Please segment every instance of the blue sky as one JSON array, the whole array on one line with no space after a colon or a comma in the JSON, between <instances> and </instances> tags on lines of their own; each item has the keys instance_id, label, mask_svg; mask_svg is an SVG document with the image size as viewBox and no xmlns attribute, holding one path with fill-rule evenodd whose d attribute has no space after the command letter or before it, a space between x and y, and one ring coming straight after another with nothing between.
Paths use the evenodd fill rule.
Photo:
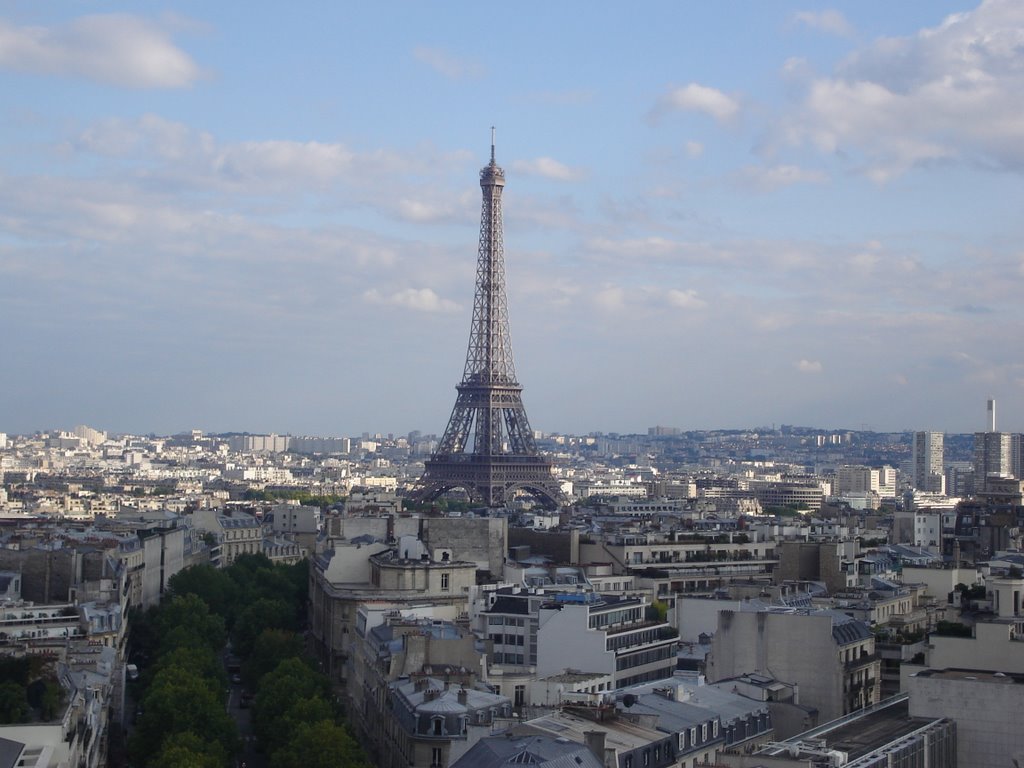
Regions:
<instances>
[{"instance_id":1,"label":"blue sky","mask_svg":"<svg viewBox=\"0 0 1024 768\"><path fill-rule=\"evenodd\" d=\"M478 170L487 160L491 124L497 126L498 161L506 168L505 235L512 340L530 422L542 431L642 431L655 423L693 429L793 423L825 427L967 431L983 428L985 398L996 397L1001 429L1024 431L1021 291L1024 286L1024 3L1000 0L975 5L947 2L754 3L449 3L104 3L0 4L0 430L14 433L84 423L114 431L240 430L324 434L442 430L454 400L469 330L479 211Z\"/></svg>"}]
</instances>

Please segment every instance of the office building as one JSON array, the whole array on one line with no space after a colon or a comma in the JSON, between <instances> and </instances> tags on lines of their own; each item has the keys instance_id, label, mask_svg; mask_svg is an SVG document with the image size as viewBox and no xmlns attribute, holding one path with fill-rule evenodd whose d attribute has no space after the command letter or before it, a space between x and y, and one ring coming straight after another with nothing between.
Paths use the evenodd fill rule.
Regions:
<instances>
[{"instance_id":1,"label":"office building","mask_svg":"<svg viewBox=\"0 0 1024 768\"><path fill-rule=\"evenodd\" d=\"M913 465L913 474L912 481L915 489L928 492L940 493L944 492L944 433L931 431L914 432L912 453Z\"/></svg>"}]
</instances>

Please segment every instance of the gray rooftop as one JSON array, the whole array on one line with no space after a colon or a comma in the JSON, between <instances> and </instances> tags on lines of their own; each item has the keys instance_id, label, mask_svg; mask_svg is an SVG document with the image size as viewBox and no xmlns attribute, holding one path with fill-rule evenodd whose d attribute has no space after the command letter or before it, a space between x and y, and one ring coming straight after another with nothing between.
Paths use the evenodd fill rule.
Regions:
<instances>
[{"instance_id":1,"label":"gray rooftop","mask_svg":"<svg viewBox=\"0 0 1024 768\"><path fill-rule=\"evenodd\" d=\"M547 735L516 735L510 731L505 735L483 738L458 760L450 768L501 768L523 764L539 766L546 768L603 768L603 761L594 756L586 746L563 738L553 738Z\"/></svg>"}]
</instances>

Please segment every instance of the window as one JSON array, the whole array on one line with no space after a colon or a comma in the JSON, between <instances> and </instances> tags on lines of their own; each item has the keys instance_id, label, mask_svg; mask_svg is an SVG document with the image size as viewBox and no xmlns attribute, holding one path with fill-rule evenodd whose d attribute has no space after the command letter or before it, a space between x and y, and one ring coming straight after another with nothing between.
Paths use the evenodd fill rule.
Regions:
<instances>
[{"instance_id":1,"label":"window","mask_svg":"<svg viewBox=\"0 0 1024 768\"><path fill-rule=\"evenodd\" d=\"M450 591L450 573L441 573L441 591Z\"/></svg>"},{"instance_id":2,"label":"window","mask_svg":"<svg viewBox=\"0 0 1024 768\"><path fill-rule=\"evenodd\" d=\"M514 705L517 707L521 707L525 702L525 695L526 685L515 685L514 692Z\"/></svg>"},{"instance_id":3,"label":"window","mask_svg":"<svg viewBox=\"0 0 1024 768\"><path fill-rule=\"evenodd\" d=\"M442 768L443 764L442 747L434 747L432 749L431 764L431 768Z\"/></svg>"}]
</instances>

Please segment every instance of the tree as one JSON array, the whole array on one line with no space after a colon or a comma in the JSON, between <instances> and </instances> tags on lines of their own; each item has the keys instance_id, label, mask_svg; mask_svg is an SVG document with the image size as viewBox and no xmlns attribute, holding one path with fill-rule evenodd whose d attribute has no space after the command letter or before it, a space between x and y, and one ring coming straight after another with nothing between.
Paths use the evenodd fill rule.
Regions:
<instances>
[{"instance_id":1,"label":"tree","mask_svg":"<svg viewBox=\"0 0 1024 768\"><path fill-rule=\"evenodd\" d=\"M223 690L228 684L227 675L220 656L206 646L198 647L191 645L177 645L161 655L157 669L157 674L166 669L184 670L210 682L214 690Z\"/></svg>"},{"instance_id":2,"label":"tree","mask_svg":"<svg viewBox=\"0 0 1024 768\"><path fill-rule=\"evenodd\" d=\"M48 721L53 719L57 716L63 697L63 690L52 673L32 682L27 689L27 701L31 708L38 710L40 719Z\"/></svg>"},{"instance_id":3,"label":"tree","mask_svg":"<svg viewBox=\"0 0 1024 768\"><path fill-rule=\"evenodd\" d=\"M231 762L221 745L216 742L205 741L193 732L177 733L173 739L168 739L149 764L149 768L223 768Z\"/></svg>"},{"instance_id":4,"label":"tree","mask_svg":"<svg viewBox=\"0 0 1024 768\"><path fill-rule=\"evenodd\" d=\"M330 685L327 678L314 670L300 659L292 658L283 661L272 671L264 676L255 698L252 717L253 727L265 751L270 752L280 744L279 740L286 736L276 727L279 718L301 700L315 698L330 699Z\"/></svg>"},{"instance_id":5,"label":"tree","mask_svg":"<svg viewBox=\"0 0 1024 768\"><path fill-rule=\"evenodd\" d=\"M285 745L271 754L271 768L369 768L363 754L350 734L342 727L328 720L322 720L317 722L300 725L293 733Z\"/></svg>"},{"instance_id":6,"label":"tree","mask_svg":"<svg viewBox=\"0 0 1024 768\"><path fill-rule=\"evenodd\" d=\"M264 675L274 670L281 661L291 658L303 658L304 652L302 640L296 633L277 629L266 629L257 637L251 653L242 668L242 675L248 687L253 690L258 689Z\"/></svg>"},{"instance_id":7,"label":"tree","mask_svg":"<svg viewBox=\"0 0 1024 768\"><path fill-rule=\"evenodd\" d=\"M173 595L181 596L192 594L203 600L211 612L222 617L228 626L232 625L235 614L240 604L241 591L237 583L222 569L215 568L209 565L203 564L178 571L168 582L168 590Z\"/></svg>"},{"instance_id":8,"label":"tree","mask_svg":"<svg viewBox=\"0 0 1024 768\"><path fill-rule=\"evenodd\" d=\"M0 684L0 723L8 724L25 722L28 718L30 708L27 700L25 687L16 682L9 680Z\"/></svg>"},{"instance_id":9,"label":"tree","mask_svg":"<svg viewBox=\"0 0 1024 768\"><path fill-rule=\"evenodd\" d=\"M336 707L319 695L298 700L286 710L281 712L277 720L277 731L286 738L302 725L323 720L334 721L337 715Z\"/></svg>"},{"instance_id":10,"label":"tree","mask_svg":"<svg viewBox=\"0 0 1024 768\"><path fill-rule=\"evenodd\" d=\"M161 639L160 645L161 653L167 649L170 641L174 637L172 645L184 643L186 636L197 636L201 645L205 645L217 652L222 648L226 641L225 623L223 617L211 613L206 603L199 597L191 593L173 597L170 602L161 605L156 622L156 627Z\"/></svg>"},{"instance_id":11,"label":"tree","mask_svg":"<svg viewBox=\"0 0 1024 768\"><path fill-rule=\"evenodd\" d=\"M251 654L257 637L266 629L295 630L297 626L294 607L284 600L263 598L256 601L242 610L238 616L232 634L232 643L236 653L244 657Z\"/></svg>"},{"instance_id":12,"label":"tree","mask_svg":"<svg viewBox=\"0 0 1024 768\"><path fill-rule=\"evenodd\" d=\"M129 749L133 762L146 766L150 759L162 750L166 741L174 741L179 734L191 732L205 742L217 742L227 754L233 754L238 748L236 723L225 710L220 692L212 682L183 667L166 666L156 675L143 700L143 713L131 738Z\"/></svg>"}]
</instances>

